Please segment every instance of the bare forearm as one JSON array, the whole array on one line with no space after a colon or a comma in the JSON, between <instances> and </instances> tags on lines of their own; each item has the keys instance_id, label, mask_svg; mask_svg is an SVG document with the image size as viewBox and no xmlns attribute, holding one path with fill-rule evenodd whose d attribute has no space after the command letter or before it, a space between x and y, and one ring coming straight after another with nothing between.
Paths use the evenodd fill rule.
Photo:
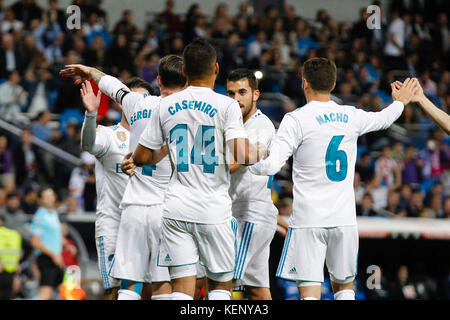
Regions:
<instances>
[{"instance_id":1,"label":"bare forearm","mask_svg":"<svg viewBox=\"0 0 450 320\"><path fill-rule=\"evenodd\" d=\"M90 75L92 80L98 85L100 81L101 78L106 75L106 74L95 68L91 67L90 70Z\"/></svg>"},{"instance_id":2,"label":"bare forearm","mask_svg":"<svg viewBox=\"0 0 450 320\"><path fill-rule=\"evenodd\" d=\"M433 104L429 99L424 96L419 102L420 105L426 114L444 131L448 134L450 134L450 116Z\"/></svg>"}]
</instances>

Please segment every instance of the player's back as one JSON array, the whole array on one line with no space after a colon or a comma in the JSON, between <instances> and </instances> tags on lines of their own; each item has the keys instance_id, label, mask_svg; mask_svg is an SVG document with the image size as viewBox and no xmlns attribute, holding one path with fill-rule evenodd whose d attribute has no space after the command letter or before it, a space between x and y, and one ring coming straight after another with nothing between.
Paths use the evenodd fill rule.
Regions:
<instances>
[{"instance_id":1,"label":"player's back","mask_svg":"<svg viewBox=\"0 0 450 320\"><path fill-rule=\"evenodd\" d=\"M230 108L234 114L241 111L236 101L228 97L216 93L208 88L190 86L184 90L169 96L161 101L160 110L160 121L163 137L168 143L171 160L174 167L174 171L166 193L165 203L168 210L165 212L164 216L171 218L194 222L207 223L219 223L231 218L231 202L228 192L230 177L225 135Z\"/></svg>"},{"instance_id":2,"label":"player's back","mask_svg":"<svg viewBox=\"0 0 450 320\"><path fill-rule=\"evenodd\" d=\"M165 157L157 165L138 167L135 170L135 174L130 178L122 200L121 205L146 205L162 203L164 197L164 193L170 179L172 170L169 157ZM154 116L154 112L155 108L159 108L161 97L146 95L139 93L131 93L123 100L125 115L130 126L130 151L134 152L138 144L141 135L150 119Z\"/></svg>"},{"instance_id":3,"label":"player's back","mask_svg":"<svg viewBox=\"0 0 450 320\"><path fill-rule=\"evenodd\" d=\"M326 102L314 101L292 112L286 116L294 117L300 127L301 137L298 148L294 151L293 160L294 202L290 225L297 227L329 227L356 224L355 205L355 199L353 185L355 164L357 155L357 140L361 132L361 126L360 111L351 106L339 105L332 101Z\"/></svg>"}]
</instances>

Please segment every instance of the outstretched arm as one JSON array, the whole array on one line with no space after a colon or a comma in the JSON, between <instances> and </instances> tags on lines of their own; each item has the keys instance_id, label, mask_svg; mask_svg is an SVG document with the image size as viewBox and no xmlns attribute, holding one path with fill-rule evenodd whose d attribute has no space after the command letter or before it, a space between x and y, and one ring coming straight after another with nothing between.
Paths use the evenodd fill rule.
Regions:
<instances>
[{"instance_id":1,"label":"outstretched arm","mask_svg":"<svg viewBox=\"0 0 450 320\"><path fill-rule=\"evenodd\" d=\"M81 147L83 151L86 151L96 156L98 156L103 153L107 148L107 139L102 135L97 135L96 127L96 123L97 111L100 104L100 100L101 94L100 89L96 96L94 93L92 87L89 81L82 82L82 87L80 90L82 98L83 103L86 109L85 116L81 132Z\"/></svg>"},{"instance_id":2,"label":"outstretched arm","mask_svg":"<svg viewBox=\"0 0 450 320\"><path fill-rule=\"evenodd\" d=\"M450 134L450 115L449 115L435 105L428 99L424 93L422 88L418 82L418 88L417 92L413 98L412 101L417 103L421 106L422 110L426 113L428 117L432 119L442 130L448 134ZM401 82L396 81L394 84L398 91L402 86Z\"/></svg>"}]
</instances>

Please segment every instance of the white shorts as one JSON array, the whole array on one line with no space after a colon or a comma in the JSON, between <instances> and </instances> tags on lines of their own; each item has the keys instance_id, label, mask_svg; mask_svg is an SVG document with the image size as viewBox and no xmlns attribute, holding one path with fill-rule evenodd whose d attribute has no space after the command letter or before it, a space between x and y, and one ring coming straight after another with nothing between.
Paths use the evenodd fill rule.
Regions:
<instances>
[{"instance_id":1,"label":"white shorts","mask_svg":"<svg viewBox=\"0 0 450 320\"><path fill-rule=\"evenodd\" d=\"M97 236L95 240L96 240L96 244L98 259L98 264L103 285L104 290L115 288L120 286L120 281L111 277L109 274L114 258L117 238L117 232L115 235L111 235Z\"/></svg>"},{"instance_id":2,"label":"white shorts","mask_svg":"<svg viewBox=\"0 0 450 320\"><path fill-rule=\"evenodd\" d=\"M323 282L324 278L324 263L326 263L330 278L333 282L342 283L347 283L354 280L357 273L357 261L359 241L357 225L326 228L289 228L284 244L282 253L276 275L278 277L289 280L295 280L298 282Z\"/></svg>"},{"instance_id":3,"label":"white shorts","mask_svg":"<svg viewBox=\"0 0 450 320\"><path fill-rule=\"evenodd\" d=\"M207 276L210 277L211 274L223 274L220 277L221 281L227 281L232 279L235 259L235 236L230 221L218 224L202 224L166 218L162 218L161 242L159 247L158 266L177 267L185 266L195 264L200 260L205 267ZM196 268L193 268L193 274L188 275L195 275ZM187 274L182 275L187 277Z\"/></svg>"},{"instance_id":4,"label":"white shorts","mask_svg":"<svg viewBox=\"0 0 450 320\"><path fill-rule=\"evenodd\" d=\"M111 276L118 279L124 279L136 282L144 282L146 283L170 281L169 273L167 268L157 266L158 247L159 243L161 226L162 205L143 206L139 205L129 205L124 208L121 218L114 261L111 271Z\"/></svg>"},{"instance_id":5,"label":"white shorts","mask_svg":"<svg viewBox=\"0 0 450 320\"><path fill-rule=\"evenodd\" d=\"M249 286L263 288L270 288L269 267L270 244L276 231L276 227L258 223L253 223L238 219L238 228L236 241L237 245L235 268L233 279L236 280L234 290L243 290L243 286Z\"/></svg>"}]
</instances>

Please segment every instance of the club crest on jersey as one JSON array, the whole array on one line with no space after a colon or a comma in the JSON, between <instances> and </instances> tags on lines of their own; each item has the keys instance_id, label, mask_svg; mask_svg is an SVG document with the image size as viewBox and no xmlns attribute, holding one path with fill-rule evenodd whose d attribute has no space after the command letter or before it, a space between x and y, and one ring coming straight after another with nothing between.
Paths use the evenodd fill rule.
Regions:
<instances>
[{"instance_id":1,"label":"club crest on jersey","mask_svg":"<svg viewBox=\"0 0 450 320\"><path fill-rule=\"evenodd\" d=\"M123 132L117 132L116 134L118 139L123 142L126 141L126 134Z\"/></svg>"}]
</instances>

